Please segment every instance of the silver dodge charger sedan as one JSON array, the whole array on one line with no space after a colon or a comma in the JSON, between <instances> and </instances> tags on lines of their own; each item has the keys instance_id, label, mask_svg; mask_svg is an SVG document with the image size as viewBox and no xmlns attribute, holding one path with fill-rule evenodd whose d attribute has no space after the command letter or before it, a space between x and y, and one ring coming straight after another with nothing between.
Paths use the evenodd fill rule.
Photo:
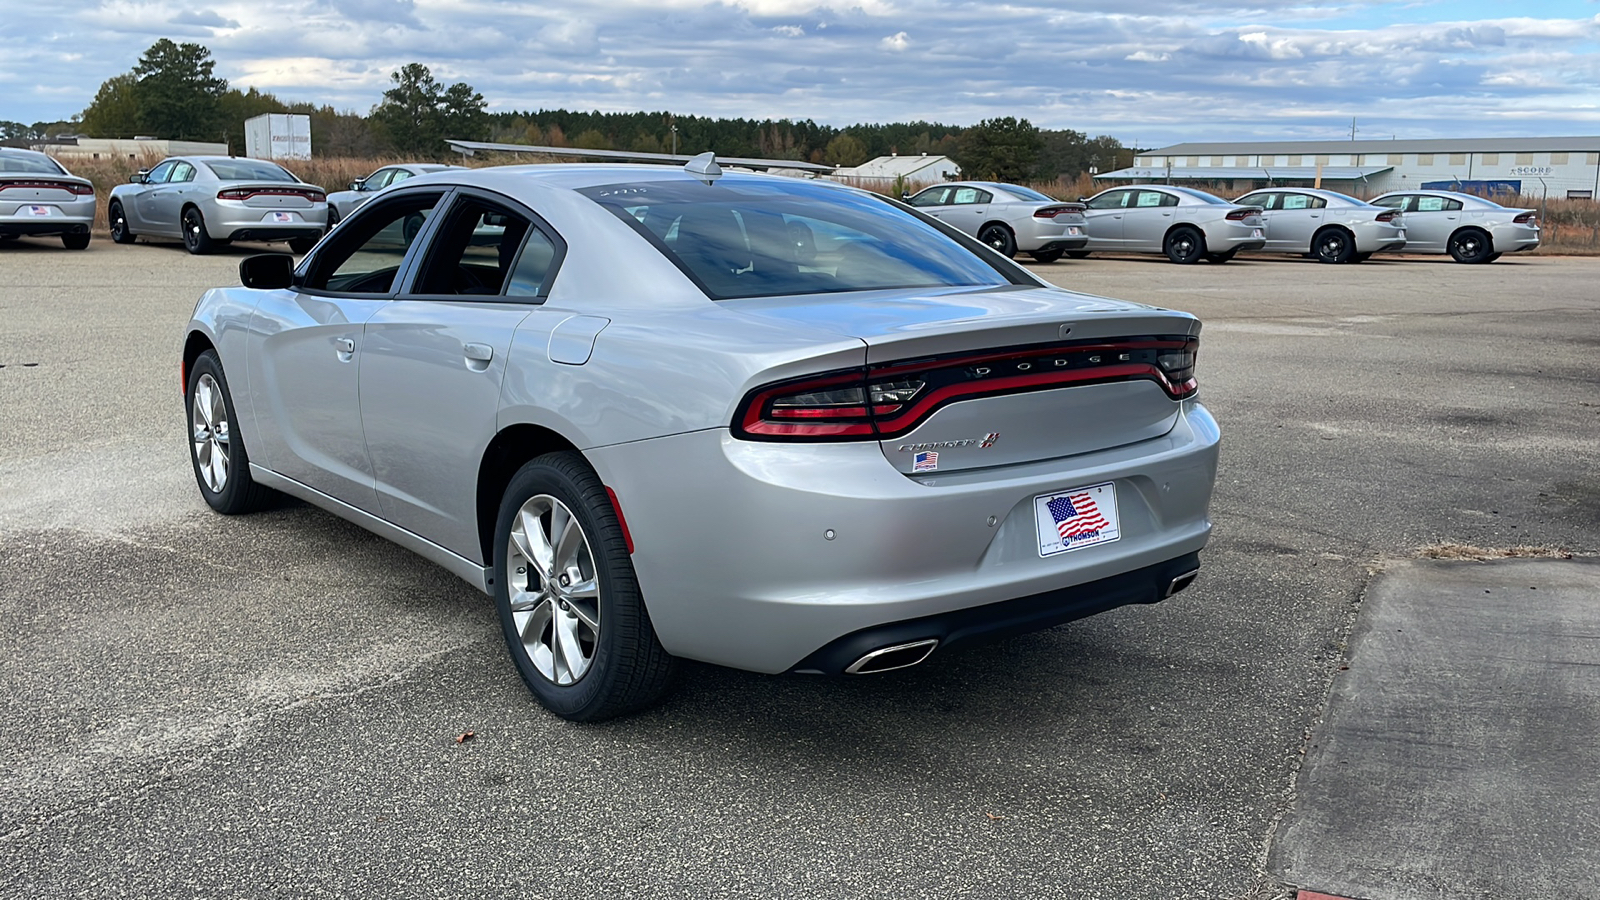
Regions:
<instances>
[{"instance_id":1,"label":"silver dodge charger sedan","mask_svg":"<svg viewBox=\"0 0 1600 900\"><path fill-rule=\"evenodd\" d=\"M330 230L342 219L347 217L379 191L389 186L398 184L412 177L460 167L441 164L397 164L382 167L366 177L350 183L348 190L331 193L327 197L327 226Z\"/></svg>"},{"instance_id":2,"label":"silver dodge charger sedan","mask_svg":"<svg viewBox=\"0 0 1600 900\"><path fill-rule=\"evenodd\" d=\"M191 254L203 254L234 241L287 241L293 253L304 253L314 245L325 229L327 209L325 192L319 187L302 182L277 163L249 158L196 156L168 159L131 177L131 182L113 188L108 205L108 220L113 241L133 244L139 235L180 239Z\"/></svg>"},{"instance_id":3,"label":"silver dodge charger sedan","mask_svg":"<svg viewBox=\"0 0 1600 900\"><path fill-rule=\"evenodd\" d=\"M71 174L55 160L46 154L24 149L0 147L0 240L9 240L24 236L58 236L67 249L84 249L89 246L96 208L94 188L89 180Z\"/></svg>"},{"instance_id":4,"label":"silver dodge charger sedan","mask_svg":"<svg viewBox=\"0 0 1600 900\"><path fill-rule=\"evenodd\" d=\"M296 266L283 254L244 259L240 286L213 289L200 298L182 344L182 367L194 473L202 496L219 513L246 513L282 491L334 512L432 560L495 598L511 659L537 699L559 716L588 722L643 708L665 692L679 657L767 673L868 674L919 664L932 653L1170 596L1193 581L1207 537L1220 434L1196 393L1199 321L1184 313L1075 293L1048 285L955 229L864 191L825 182L722 172L708 153L685 167L582 164L458 170L416 177L371 199ZM414 233L396 225L426 214Z\"/></svg>"},{"instance_id":5,"label":"silver dodge charger sedan","mask_svg":"<svg viewBox=\"0 0 1600 900\"><path fill-rule=\"evenodd\" d=\"M1405 190L1383 194L1371 201L1374 205L1398 210L1404 213L1408 234L1406 252L1448 254L1458 263L1491 263L1507 252L1522 252L1538 248L1541 234L1537 211L1529 208L1509 208L1475 195L1441 190Z\"/></svg>"},{"instance_id":6,"label":"silver dodge charger sedan","mask_svg":"<svg viewBox=\"0 0 1600 900\"><path fill-rule=\"evenodd\" d=\"M1264 250L1307 255L1325 263L1364 262L1377 252L1398 251L1406 246L1407 238L1403 215L1398 209L1379 207L1338 192L1308 188L1272 188L1255 191L1233 201L1238 205L1259 207L1267 224L1267 240Z\"/></svg>"},{"instance_id":7,"label":"silver dodge charger sedan","mask_svg":"<svg viewBox=\"0 0 1600 900\"><path fill-rule=\"evenodd\" d=\"M1043 263L1056 262L1066 252L1080 250L1088 243L1082 204L1061 202L1024 186L989 182L955 182L930 187L907 199L909 204L975 237L1009 259L1020 251Z\"/></svg>"},{"instance_id":8,"label":"silver dodge charger sedan","mask_svg":"<svg viewBox=\"0 0 1600 900\"><path fill-rule=\"evenodd\" d=\"M1266 245L1266 224L1258 207L1241 206L1196 189L1166 185L1142 185L1109 189L1087 199L1085 212L1090 240L1087 249L1068 254L1077 257L1096 251L1164 253L1173 263L1187 264L1204 259L1217 263L1229 262L1239 251L1258 250Z\"/></svg>"}]
</instances>

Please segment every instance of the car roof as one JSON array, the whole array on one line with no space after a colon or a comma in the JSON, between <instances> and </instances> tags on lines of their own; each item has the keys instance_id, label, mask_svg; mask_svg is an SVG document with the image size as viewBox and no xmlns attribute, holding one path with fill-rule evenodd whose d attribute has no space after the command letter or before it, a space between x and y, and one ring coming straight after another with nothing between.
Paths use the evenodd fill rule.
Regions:
<instances>
[{"instance_id":1,"label":"car roof","mask_svg":"<svg viewBox=\"0 0 1600 900\"><path fill-rule=\"evenodd\" d=\"M532 183L573 190L623 183L702 180L677 166L630 163L554 163L470 168L457 167L416 177L406 182L409 187L439 182L478 186L513 193L518 186ZM812 186L819 189L861 192L856 188L818 179L801 179L790 176L728 170L718 179L719 183L776 183Z\"/></svg>"},{"instance_id":2,"label":"car roof","mask_svg":"<svg viewBox=\"0 0 1600 900\"><path fill-rule=\"evenodd\" d=\"M1377 198L1401 195L1423 195L1458 199L1464 202L1499 208L1515 208L1505 206L1495 200L1468 193L1434 189L1402 189L1388 192Z\"/></svg>"},{"instance_id":3,"label":"car roof","mask_svg":"<svg viewBox=\"0 0 1600 900\"><path fill-rule=\"evenodd\" d=\"M1283 186L1274 186L1254 189L1241 196L1252 194L1272 192L1292 192L1312 195L1327 199L1348 202L1358 205L1370 205L1368 202L1344 193L1327 189Z\"/></svg>"}]
</instances>

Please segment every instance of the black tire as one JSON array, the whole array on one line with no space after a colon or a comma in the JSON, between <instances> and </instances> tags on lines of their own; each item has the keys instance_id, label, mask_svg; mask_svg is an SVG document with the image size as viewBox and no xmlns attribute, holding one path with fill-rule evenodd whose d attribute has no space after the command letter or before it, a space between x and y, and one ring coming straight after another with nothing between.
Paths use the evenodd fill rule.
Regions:
<instances>
[{"instance_id":1,"label":"black tire","mask_svg":"<svg viewBox=\"0 0 1600 900\"><path fill-rule=\"evenodd\" d=\"M1084 250L1076 250L1074 251L1068 251L1066 255L1070 258L1075 259L1084 259L1089 257L1092 251Z\"/></svg>"},{"instance_id":2,"label":"black tire","mask_svg":"<svg viewBox=\"0 0 1600 900\"><path fill-rule=\"evenodd\" d=\"M983 228L979 234L979 240L1007 258L1013 258L1017 252L1015 240L1013 233L1007 226L997 223L991 223Z\"/></svg>"},{"instance_id":3,"label":"black tire","mask_svg":"<svg viewBox=\"0 0 1600 900\"><path fill-rule=\"evenodd\" d=\"M1355 253L1351 259L1351 263L1363 263L1369 260L1373 255L1373 253Z\"/></svg>"},{"instance_id":4,"label":"black tire","mask_svg":"<svg viewBox=\"0 0 1600 900\"><path fill-rule=\"evenodd\" d=\"M185 409L190 425L191 439L189 443L192 467L202 496L212 509L224 515L234 515L252 512L270 505L276 499L276 492L255 483L250 475L248 454L242 438L231 426L237 421L233 402L220 361L215 351L209 350L200 355L191 366L185 393ZM197 394L212 390L220 391L220 407L225 413L226 421L216 422L214 414L201 417L212 425L210 433L202 435L202 429L197 426L196 409ZM213 454L222 449L223 477L218 483L213 469L210 479L203 467L203 454ZM213 399L210 409L216 410L219 406Z\"/></svg>"},{"instance_id":5,"label":"black tire","mask_svg":"<svg viewBox=\"0 0 1600 900\"><path fill-rule=\"evenodd\" d=\"M496 603L510 657L533 695L551 712L570 721L594 722L638 711L658 701L670 689L677 664L656 638L629 555L627 543L604 485L582 457L569 451L546 454L527 463L513 476L502 498L495 531L493 559ZM559 612L551 600L533 601L536 605L515 612L512 607L512 590L555 594L545 586L531 564L514 567L513 529L525 504L540 504L553 498L569 510L585 542L576 553L586 550L593 572L578 569L597 584L592 612L599 630L591 631L587 667L568 683L560 683L540 670L525 642L516 617L520 611L534 624L541 611L551 620L530 630L535 645L541 642L540 635L554 635L554 617L564 615L580 621L577 598L569 606L563 597ZM553 528L554 512L534 520Z\"/></svg>"},{"instance_id":6,"label":"black tire","mask_svg":"<svg viewBox=\"0 0 1600 900\"><path fill-rule=\"evenodd\" d=\"M108 205L108 224L112 240L119 244L133 244L136 240L136 236L129 229L121 202L113 201Z\"/></svg>"},{"instance_id":7,"label":"black tire","mask_svg":"<svg viewBox=\"0 0 1600 900\"><path fill-rule=\"evenodd\" d=\"M402 233L405 244L409 246L420 232L426 220L420 213L414 213L405 217L402 223Z\"/></svg>"},{"instance_id":8,"label":"black tire","mask_svg":"<svg viewBox=\"0 0 1600 900\"><path fill-rule=\"evenodd\" d=\"M61 240L65 248L71 250L81 250L85 249L90 245L91 235L87 234L69 234L61 236Z\"/></svg>"},{"instance_id":9,"label":"black tire","mask_svg":"<svg viewBox=\"0 0 1600 900\"><path fill-rule=\"evenodd\" d=\"M330 232L340 221L340 215L336 207L330 205L328 209L325 229L324 233Z\"/></svg>"},{"instance_id":10,"label":"black tire","mask_svg":"<svg viewBox=\"0 0 1600 900\"><path fill-rule=\"evenodd\" d=\"M1463 228L1452 234L1447 243L1448 252L1457 263L1478 264L1490 262L1494 253L1491 239L1488 234L1477 228Z\"/></svg>"},{"instance_id":11,"label":"black tire","mask_svg":"<svg viewBox=\"0 0 1600 900\"><path fill-rule=\"evenodd\" d=\"M1489 254L1484 261L1486 263L1491 263L1499 259L1503 255L1502 252L1494 252Z\"/></svg>"},{"instance_id":12,"label":"black tire","mask_svg":"<svg viewBox=\"0 0 1600 900\"><path fill-rule=\"evenodd\" d=\"M1220 264L1224 264L1229 262L1234 259L1237 254L1238 250L1230 250L1230 251L1219 253L1208 253L1207 258L1211 263Z\"/></svg>"},{"instance_id":13,"label":"black tire","mask_svg":"<svg viewBox=\"0 0 1600 900\"><path fill-rule=\"evenodd\" d=\"M1170 231L1164 240L1164 250L1168 259L1175 264L1192 264L1205 257L1207 253L1203 234L1193 227L1187 226L1180 226Z\"/></svg>"},{"instance_id":14,"label":"black tire","mask_svg":"<svg viewBox=\"0 0 1600 900\"><path fill-rule=\"evenodd\" d=\"M1036 262L1048 264L1053 263L1061 259L1065 251L1059 248L1051 250L1034 251L1029 254Z\"/></svg>"},{"instance_id":15,"label":"black tire","mask_svg":"<svg viewBox=\"0 0 1600 900\"><path fill-rule=\"evenodd\" d=\"M215 248L215 243L207 231L203 216L195 206L185 207L181 214L182 239L186 250L193 255L204 255L212 252Z\"/></svg>"},{"instance_id":16,"label":"black tire","mask_svg":"<svg viewBox=\"0 0 1600 900\"><path fill-rule=\"evenodd\" d=\"M292 253L296 255L304 255L314 248L318 242L317 239L309 238L296 238L288 241L288 245Z\"/></svg>"},{"instance_id":17,"label":"black tire","mask_svg":"<svg viewBox=\"0 0 1600 900\"><path fill-rule=\"evenodd\" d=\"M1312 241L1312 250L1315 257L1319 262L1330 264L1341 264L1350 262L1356 254L1354 238L1350 233L1339 227L1326 227L1316 233Z\"/></svg>"}]
</instances>

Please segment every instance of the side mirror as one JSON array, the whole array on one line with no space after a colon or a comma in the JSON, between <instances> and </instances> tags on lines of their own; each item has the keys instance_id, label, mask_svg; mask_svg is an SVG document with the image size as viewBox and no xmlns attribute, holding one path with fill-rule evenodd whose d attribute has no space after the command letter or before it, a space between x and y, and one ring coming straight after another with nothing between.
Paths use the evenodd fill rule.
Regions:
<instances>
[{"instance_id":1,"label":"side mirror","mask_svg":"<svg viewBox=\"0 0 1600 900\"><path fill-rule=\"evenodd\" d=\"M909 192L902 192L900 198L902 202L909 202L912 196Z\"/></svg>"},{"instance_id":2,"label":"side mirror","mask_svg":"<svg viewBox=\"0 0 1600 900\"><path fill-rule=\"evenodd\" d=\"M1078 198L1078 202L1087 202L1089 198L1085 196L1081 196Z\"/></svg>"},{"instance_id":3,"label":"side mirror","mask_svg":"<svg viewBox=\"0 0 1600 900\"><path fill-rule=\"evenodd\" d=\"M141 184L145 183L149 170L147 169L142 169L137 172L129 176L129 182L132 183Z\"/></svg>"},{"instance_id":4,"label":"side mirror","mask_svg":"<svg viewBox=\"0 0 1600 900\"><path fill-rule=\"evenodd\" d=\"M349 189L353 191L361 191L365 190L365 181L360 179L350 182Z\"/></svg>"},{"instance_id":5,"label":"side mirror","mask_svg":"<svg viewBox=\"0 0 1600 900\"><path fill-rule=\"evenodd\" d=\"M241 283L244 287L263 290L275 290L289 288L293 282L294 261L292 256L285 254L265 254L248 257L241 261L239 269Z\"/></svg>"}]
</instances>

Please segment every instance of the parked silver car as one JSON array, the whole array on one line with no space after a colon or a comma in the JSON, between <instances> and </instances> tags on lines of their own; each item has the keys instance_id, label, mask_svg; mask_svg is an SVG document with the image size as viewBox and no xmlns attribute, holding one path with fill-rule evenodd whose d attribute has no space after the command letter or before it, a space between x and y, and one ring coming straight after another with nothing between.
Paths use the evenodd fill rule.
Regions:
<instances>
[{"instance_id":1,"label":"parked silver car","mask_svg":"<svg viewBox=\"0 0 1600 900\"><path fill-rule=\"evenodd\" d=\"M1407 252L1426 253L1448 253L1459 263L1487 263L1495 261L1504 253L1534 250L1539 245L1541 232L1537 211L1525 208L1509 208L1476 195L1440 190L1407 190L1387 193L1373 199L1372 204L1403 211L1407 227Z\"/></svg>"},{"instance_id":2,"label":"parked silver car","mask_svg":"<svg viewBox=\"0 0 1600 900\"><path fill-rule=\"evenodd\" d=\"M1252 192L1233 201L1238 205L1259 207L1267 224L1265 250L1306 255L1325 263L1364 262L1375 253L1397 251L1406 246L1407 236L1403 215L1398 209L1379 207L1338 192L1308 188L1270 188Z\"/></svg>"},{"instance_id":3,"label":"parked silver car","mask_svg":"<svg viewBox=\"0 0 1600 900\"><path fill-rule=\"evenodd\" d=\"M254 256L241 263L241 285L206 292L187 328L181 357L194 470L202 497L220 513L248 512L279 490L330 510L421 554L495 597L510 655L534 695L559 716L590 721L641 708L663 693L678 657L769 673L862 674L916 665L935 649L1045 627L1125 604L1157 602L1191 583L1208 536L1219 429L1196 395L1197 320L1187 314L1053 288L959 232L851 187L782 177L721 172L707 154L687 166L545 165L452 171L414 178L363 205L297 266L285 255ZM395 224L430 212L412 240ZM493 245L474 239L489 228L502 235Z\"/></svg>"},{"instance_id":4,"label":"parked silver car","mask_svg":"<svg viewBox=\"0 0 1600 900\"><path fill-rule=\"evenodd\" d=\"M1258 207L1241 206L1196 189L1166 185L1141 185L1108 189L1085 201L1089 242L1087 248L1068 255L1085 257L1090 251L1164 253L1172 262L1186 264L1204 259L1225 264L1241 251L1262 249L1266 243L1266 224Z\"/></svg>"},{"instance_id":5,"label":"parked silver car","mask_svg":"<svg viewBox=\"0 0 1600 900\"><path fill-rule=\"evenodd\" d=\"M460 167L440 164L398 164L383 167L362 179L351 182L348 190L331 193L327 197L327 225L329 229L352 213L380 190L403 182L409 178Z\"/></svg>"},{"instance_id":6,"label":"parked silver car","mask_svg":"<svg viewBox=\"0 0 1600 900\"><path fill-rule=\"evenodd\" d=\"M139 235L181 239L189 253L203 254L233 241L287 241L293 253L304 253L314 246L326 227L326 194L320 187L302 182L277 163L249 158L194 156L168 159L131 177L131 183L114 187L107 208L112 239L118 243L133 243Z\"/></svg>"},{"instance_id":7,"label":"parked silver car","mask_svg":"<svg viewBox=\"0 0 1600 900\"><path fill-rule=\"evenodd\" d=\"M85 249L89 246L96 209L94 188L90 180L73 175L49 155L25 149L0 147L0 240L10 240L25 236L59 236L66 249Z\"/></svg>"},{"instance_id":8,"label":"parked silver car","mask_svg":"<svg viewBox=\"0 0 1600 900\"><path fill-rule=\"evenodd\" d=\"M1008 258L1020 251L1043 263L1055 262L1066 252L1081 249L1088 243L1082 203L1058 201L1024 186L989 182L953 182L928 188L907 199L909 204L977 238Z\"/></svg>"}]
</instances>

